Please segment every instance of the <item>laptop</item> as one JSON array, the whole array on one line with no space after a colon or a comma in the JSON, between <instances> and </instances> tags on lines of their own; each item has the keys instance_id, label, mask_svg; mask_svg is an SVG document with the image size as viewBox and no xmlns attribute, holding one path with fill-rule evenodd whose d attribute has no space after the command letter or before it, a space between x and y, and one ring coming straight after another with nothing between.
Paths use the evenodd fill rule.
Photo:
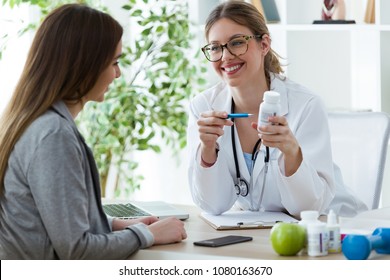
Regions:
<instances>
[{"instance_id":1,"label":"laptop","mask_svg":"<svg viewBox=\"0 0 390 280\"><path fill-rule=\"evenodd\" d=\"M189 214L188 213L169 204L165 202L161 201L129 201L131 202L111 203L103 204L103 209L106 214L112 217L124 219L131 219L143 217L148 216L155 216L161 219L169 217L175 217L181 220L185 220L189 218Z\"/></svg>"}]
</instances>

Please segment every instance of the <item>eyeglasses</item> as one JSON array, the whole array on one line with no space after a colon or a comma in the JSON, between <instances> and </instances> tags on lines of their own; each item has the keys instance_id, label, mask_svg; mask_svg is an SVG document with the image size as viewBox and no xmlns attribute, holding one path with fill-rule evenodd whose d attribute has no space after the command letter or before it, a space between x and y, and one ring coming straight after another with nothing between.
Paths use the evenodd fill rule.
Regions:
<instances>
[{"instance_id":1,"label":"eyeglasses","mask_svg":"<svg viewBox=\"0 0 390 280\"><path fill-rule=\"evenodd\" d=\"M224 47L229 51L230 55L231 54L238 57L246 53L248 49L248 44L249 40L254 38L261 39L264 34L262 35L250 35L252 36L246 35L240 36L232 39L225 44L224 45L216 43L212 43L205 46L201 49L207 59L211 62L216 62L222 59Z\"/></svg>"}]
</instances>

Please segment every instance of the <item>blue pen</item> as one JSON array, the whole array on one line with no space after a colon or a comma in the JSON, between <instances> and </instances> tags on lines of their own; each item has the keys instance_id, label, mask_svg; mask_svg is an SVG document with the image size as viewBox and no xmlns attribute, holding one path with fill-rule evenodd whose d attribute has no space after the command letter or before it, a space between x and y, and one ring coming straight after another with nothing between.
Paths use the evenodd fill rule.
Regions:
<instances>
[{"instance_id":1,"label":"blue pen","mask_svg":"<svg viewBox=\"0 0 390 280\"><path fill-rule=\"evenodd\" d=\"M230 113L232 114L228 114L227 118L246 118L251 116L254 114L242 113Z\"/></svg>"}]
</instances>

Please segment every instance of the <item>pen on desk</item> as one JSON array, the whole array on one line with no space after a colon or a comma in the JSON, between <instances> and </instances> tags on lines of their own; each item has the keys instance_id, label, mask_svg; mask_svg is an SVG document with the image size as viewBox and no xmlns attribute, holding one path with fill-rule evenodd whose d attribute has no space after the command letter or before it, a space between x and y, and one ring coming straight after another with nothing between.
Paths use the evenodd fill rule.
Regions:
<instances>
[{"instance_id":1,"label":"pen on desk","mask_svg":"<svg viewBox=\"0 0 390 280\"><path fill-rule=\"evenodd\" d=\"M246 118L251 116L254 114L244 113L230 113L232 114L228 114L227 118Z\"/></svg>"},{"instance_id":2,"label":"pen on desk","mask_svg":"<svg viewBox=\"0 0 390 280\"><path fill-rule=\"evenodd\" d=\"M264 224L245 224L241 225L236 225L241 229L247 229L262 228L269 227L273 226L273 224L268 225Z\"/></svg>"},{"instance_id":3,"label":"pen on desk","mask_svg":"<svg viewBox=\"0 0 390 280\"><path fill-rule=\"evenodd\" d=\"M262 221L255 221L251 222L239 222L238 221L237 226L244 227L254 227L267 226L271 226L282 221L272 221L268 222Z\"/></svg>"}]
</instances>

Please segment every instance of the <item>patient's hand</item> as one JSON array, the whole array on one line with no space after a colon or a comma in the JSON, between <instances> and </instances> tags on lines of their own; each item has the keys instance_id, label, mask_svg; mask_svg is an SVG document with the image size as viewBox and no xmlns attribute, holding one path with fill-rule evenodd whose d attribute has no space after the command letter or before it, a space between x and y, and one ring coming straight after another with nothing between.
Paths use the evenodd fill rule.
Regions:
<instances>
[{"instance_id":1,"label":"patient's hand","mask_svg":"<svg viewBox=\"0 0 390 280\"><path fill-rule=\"evenodd\" d=\"M159 220L158 218L153 216L148 216L150 217L146 217L134 219L114 219L112 225L112 229L113 231L122 230L126 228L128 226L133 225L139 223L143 223L147 225L150 225L158 221Z\"/></svg>"},{"instance_id":2,"label":"patient's hand","mask_svg":"<svg viewBox=\"0 0 390 280\"><path fill-rule=\"evenodd\" d=\"M172 218L166 218L158 221L148 226L149 229L152 233L154 237L154 245L163 244L167 244L172 243L179 242L188 237L184 228L184 223L180 220L176 218L170 217Z\"/></svg>"}]
</instances>

